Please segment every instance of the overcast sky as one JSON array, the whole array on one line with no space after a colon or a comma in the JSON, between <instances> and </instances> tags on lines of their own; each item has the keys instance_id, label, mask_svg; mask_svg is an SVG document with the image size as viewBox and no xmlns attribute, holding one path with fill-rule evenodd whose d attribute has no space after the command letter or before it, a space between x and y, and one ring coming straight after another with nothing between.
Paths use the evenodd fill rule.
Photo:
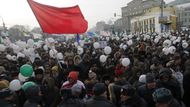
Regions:
<instances>
[{"instance_id":1,"label":"overcast sky","mask_svg":"<svg viewBox=\"0 0 190 107\"><path fill-rule=\"evenodd\" d=\"M120 17L119 16L115 18L114 17L114 13L116 13L119 15L121 15L121 7L126 6L126 4L133 0L34 0L37 1L37 2L49 5L61 7L66 7L73 6L77 4L78 4L82 11L89 24L89 27L95 26L96 22L102 20L107 21L111 19L112 20L117 20L115 19ZM0 17L3 17L4 21L7 26L11 26L16 24L23 25L35 26L39 26L36 19L33 14L27 2L27 0L1 0L0 5ZM167 2L174 1L172 0L164 0ZM2 20L0 20L0 24L2 25Z\"/></svg>"}]
</instances>

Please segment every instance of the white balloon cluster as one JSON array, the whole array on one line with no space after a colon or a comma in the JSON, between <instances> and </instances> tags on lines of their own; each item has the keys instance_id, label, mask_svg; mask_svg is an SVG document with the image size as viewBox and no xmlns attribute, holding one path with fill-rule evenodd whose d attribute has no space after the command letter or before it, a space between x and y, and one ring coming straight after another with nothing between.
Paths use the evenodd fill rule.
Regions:
<instances>
[{"instance_id":1,"label":"white balloon cluster","mask_svg":"<svg viewBox=\"0 0 190 107\"><path fill-rule=\"evenodd\" d=\"M96 49L100 48L100 44L97 42L96 41L93 45L94 48Z\"/></svg>"}]
</instances>

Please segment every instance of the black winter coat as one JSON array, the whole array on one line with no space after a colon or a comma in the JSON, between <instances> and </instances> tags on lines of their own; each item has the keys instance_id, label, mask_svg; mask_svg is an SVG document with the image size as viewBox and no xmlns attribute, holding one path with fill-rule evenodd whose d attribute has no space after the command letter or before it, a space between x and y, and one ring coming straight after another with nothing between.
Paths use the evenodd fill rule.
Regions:
<instances>
[{"instance_id":1,"label":"black winter coat","mask_svg":"<svg viewBox=\"0 0 190 107\"><path fill-rule=\"evenodd\" d=\"M100 96L94 96L94 97L86 102L86 106L84 107L115 107L113 104L104 97Z\"/></svg>"},{"instance_id":2,"label":"black winter coat","mask_svg":"<svg viewBox=\"0 0 190 107\"><path fill-rule=\"evenodd\" d=\"M135 96L131 98L124 102L121 102L121 107L147 107L147 105L146 101L142 98L138 96Z\"/></svg>"},{"instance_id":3,"label":"black winter coat","mask_svg":"<svg viewBox=\"0 0 190 107\"><path fill-rule=\"evenodd\" d=\"M57 106L59 107L84 107L84 103L78 99L68 99L70 100L63 101Z\"/></svg>"},{"instance_id":4,"label":"black winter coat","mask_svg":"<svg viewBox=\"0 0 190 107\"><path fill-rule=\"evenodd\" d=\"M27 100L24 104L24 106L22 107L41 107L37 102L29 100Z\"/></svg>"},{"instance_id":5,"label":"black winter coat","mask_svg":"<svg viewBox=\"0 0 190 107\"><path fill-rule=\"evenodd\" d=\"M13 104L10 103L10 102L0 99L0 107L14 107Z\"/></svg>"}]
</instances>

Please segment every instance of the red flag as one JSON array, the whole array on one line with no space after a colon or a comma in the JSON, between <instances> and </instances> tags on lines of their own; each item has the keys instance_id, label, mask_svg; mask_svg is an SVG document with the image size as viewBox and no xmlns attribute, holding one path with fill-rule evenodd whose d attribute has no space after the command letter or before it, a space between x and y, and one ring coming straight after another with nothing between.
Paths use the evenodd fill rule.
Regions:
<instances>
[{"instance_id":1,"label":"red flag","mask_svg":"<svg viewBox=\"0 0 190 107\"><path fill-rule=\"evenodd\" d=\"M43 31L43 32L51 34L71 34L82 33L86 32L86 31L88 27L88 22L85 20L83 15L78 5L73 7L61 8L50 6L38 3L32 0L28 0L28 2L40 25Z\"/></svg>"}]
</instances>

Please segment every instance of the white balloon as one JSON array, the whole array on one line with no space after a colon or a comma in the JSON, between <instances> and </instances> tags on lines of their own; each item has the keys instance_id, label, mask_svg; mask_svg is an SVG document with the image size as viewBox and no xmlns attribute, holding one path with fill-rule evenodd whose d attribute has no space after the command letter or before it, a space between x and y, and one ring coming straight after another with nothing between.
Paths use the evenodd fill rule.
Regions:
<instances>
[{"instance_id":1,"label":"white balloon","mask_svg":"<svg viewBox=\"0 0 190 107\"><path fill-rule=\"evenodd\" d=\"M116 39L118 42L120 38L118 37L116 37Z\"/></svg>"},{"instance_id":2,"label":"white balloon","mask_svg":"<svg viewBox=\"0 0 190 107\"><path fill-rule=\"evenodd\" d=\"M53 49L52 48L49 52L50 57L55 58L57 53L57 50Z\"/></svg>"},{"instance_id":3,"label":"white balloon","mask_svg":"<svg viewBox=\"0 0 190 107\"><path fill-rule=\"evenodd\" d=\"M125 44L121 43L119 47L122 48L123 48L123 45Z\"/></svg>"},{"instance_id":4,"label":"white balloon","mask_svg":"<svg viewBox=\"0 0 190 107\"><path fill-rule=\"evenodd\" d=\"M104 48L105 55L106 53L107 55L111 53L112 51L111 47L107 46Z\"/></svg>"},{"instance_id":5,"label":"white balloon","mask_svg":"<svg viewBox=\"0 0 190 107\"><path fill-rule=\"evenodd\" d=\"M34 40L33 39L29 39L27 42L28 47L32 48L34 45Z\"/></svg>"},{"instance_id":6,"label":"white balloon","mask_svg":"<svg viewBox=\"0 0 190 107\"><path fill-rule=\"evenodd\" d=\"M107 57L105 55L101 55L100 58L100 62L104 63L105 61L106 63Z\"/></svg>"},{"instance_id":7,"label":"white balloon","mask_svg":"<svg viewBox=\"0 0 190 107\"><path fill-rule=\"evenodd\" d=\"M187 48L188 47L188 43L187 42L183 42L182 45L183 48Z\"/></svg>"},{"instance_id":8,"label":"white balloon","mask_svg":"<svg viewBox=\"0 0 190 107\"><path fill-rule=\"evenodd\" d=\"M170 46L169 48L169 52L170 54L174 54L176 51L176 47L174 46Z\"/></svg>"},{"instance_id":9,"label":"white balloon","mask_svg":"<svg viewBox=\"0 0 190 107\"><path fill-rule=\"evenodd\" d=\"M159 39L157 38L155 38L154 43L158 43L159 41Z\"/></svg>"},{"instance_id":10,"label":"white balloon","mask_svg":"<svg viewBox=\"0 0 190 107\"><path fill-rule=\"evenodd\" d=\"M12 56L8 54L7 53L6 57L8 60L12 60Z\"/></svg>"},{"instance_id":11,"label":"white balloon","mask_svg":"<svg viewBox=\"0 0 190 107\"><path fill-rule=\"evenodd\" d=\"M61 53L57 53L57 57L60 61L61 60L63 59L63 54Z\"/></svg>"},{"instance_id":12,"label":"white balloon","mask_svg":"<svg viewBox=\"0 0 190 107\"><path fill-rule=\"evenodd\" d=\"M163 42L163 47L166 48L170 47L172 43L170 39L169 41L168 39Z\"/></svg>"},{"instance_id":13,"label":"white balloon","mask_svg":"<svg viewBox=\"0 0 190 107\"><path fill-rule=\"evenodd\" d=\"M24 49L23 52L27 57L28 55L29 57L30 53L28 49Z\"/></svg>"},{"instance_id":14,"label":"white balloon","mask_svg":"<svg viewBox=\"0 0 190 107\"><path fill-rule=\"evenodd\" d=\"M22 50L18 45L12 44L11 46L13 49L14 53L17 53Z\"/></svg>"},{"instance_id":15,"label":"white balloon","mask_svg":"<svg viewBox=\"0 0 190 107\"><path fill-rule=\"evenodd\" d=\"M18 78L21 82L25 82L29 77L25 77L20 73L19 72ZM33 73L34 73L34 72L33 71Z\"/></svg>"},{"instance_id":16,"label":"white balloon","mask_svg":"<svg viewBox=\"0 0 190 107\"><path fill-rule=\"evenodd\" d=\"M17 52L17 60L19 57L24 58L25 58L25 55L23 53L19 52L18 54Z\"/></svg>"},{"instance_id":17,"label":"white balloon","mask_svg":"<svg viewBox=\"0 0 190 107\"><path fill-rule=\"evenodd\" d=\"M21 89L21 84L19 80L15 79L16 80L12 80L9 85L10 90L15 91L17 91Z\"/></svg>"},{"instance_id":18,"label":"white balloon","mask_svg":"<svg viewBox=\"0 0 190 107\"><path fill-rule=\"evenodd\" d=\"M134 43L132 42L134 41L130 40L128 41L127 42L128 46L130 46Z\"/></svg>"},{"instance_id":19,"label":"white balloon","mask_svg":"<svg viewBox=\"0 0 190 107\"><path fill-rule=\"evenodd\" d=\"M6 47L2 44L0 44L0 50L1 52L5 51Z\"/></svg>"},{"instance_id":20,"label":"white balloon","mask_svg":"<svg viewBox=\"0 0 190 107\"><path fill-rule=\"evenodd\" d=\"M163 48L162 50L165 55L168 55L170 52L169 48Z\"/></svg>"},{"instance_id":21,"label":"white balloon","mask_svg":"<svg viewBox=\"0 0 190 107\"><path fill-rule=\"evenodd\" d=\"M84 50L82 49L84 48L78 47L77 52L79 55L83 54Z\"/></svg>"},{"instance_id":22,"label":"white balloon","mask_svg":"<svg viewBox=\"0 0 190 107\"><path fill-rule=\"evenodd\" d=\"M123 45L122 49L123 47L123 50L125 50L127 49L127 45Z\"/></svg>"},{"instance_id":23,"label":"white balloon","mask_svg":"<svg viewBox=\"0 0 190 107\"><path fill-rule=\"evenodd\" d=\"M100 48L100 44L97 42L96 41L93 45L94 48L96 49Z\"/></svg>"},{"instance_id":24,"label":"white balloon","mask_svg":"<svg viewBox=\"0 0 190 107\"><path fill-rule=\"evenodd\" d=\"M130 65L130 61L129 58L123 58L122 61L122 65L125 66L125 67Z\"/></svg>"},{"instance_id":25,"label":"white balloon","mask_svg":"<svg viewBox=\"0 0 190 107\"><path fill-rule=\"evenodd\" d=\"M48 51L48 46L46 45L44 45L43 48L45 51Z\"/></svg>"},{"instance_id":26,"label":"white balloon","mask_svg":"<svg viewBox=\"0 0 190 107\"><path fill-rule=\"evenodd\" d=\"M106 40L109 41L110 39L110 37L106 37Z\"/></svg>"},{"instance_id":27,"label":"white balloon","mask_svg":"<svg viewBox=\"0 0 190 107\"><path fill-rule=\"evenodd\" d=\"M14 54L12 57L12 61L16 61L17 59L17 58Z\"/></svg>"},{"instance_id":28,"label":"white balloon","mask_svg":"<svg viewBox=\"0 0 190 107\"><path fill-rule=\"evenodd\" d=\"M27 45L26 42L22 41L17 41L16 43L19 47L23 49L26 48Z\"/></svg>"},{"instance_id":29,"label":"white balloon","mask_svg":"<svg viewBox=\"0 0 190 107\"><path fill-rule=\"evenodd\" d=\"M79 46L78 45L78 43L76 42L74 42L75 47Z\"/></svg>"},{"instance_id":30,"label":"white balloon","mask_svg":"<svg viewBox=\"0 0 190 107\"><path fill-rule=\"evenodd\" d=\"M83 47L84 45L84 40L80 40L82 41L78 41L80 42L80 46Z\"/></svg>"}]
</instances>

